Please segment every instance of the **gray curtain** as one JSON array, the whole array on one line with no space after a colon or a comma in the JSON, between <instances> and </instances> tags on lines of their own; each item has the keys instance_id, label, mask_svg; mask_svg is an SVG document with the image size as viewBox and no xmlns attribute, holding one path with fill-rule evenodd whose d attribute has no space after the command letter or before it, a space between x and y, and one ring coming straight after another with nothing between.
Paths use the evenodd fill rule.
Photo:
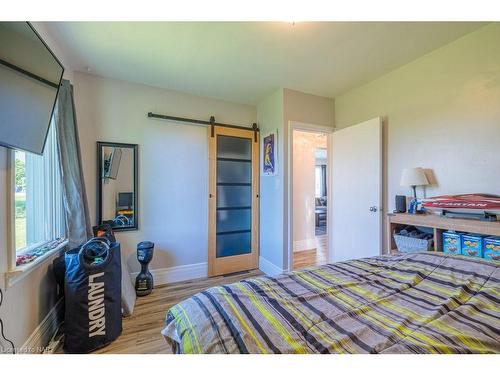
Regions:
<instances>
[{"instance_id":1,"label":"gray curtain","mask_svg":"<svg viewBox=\"0 0 500 375\"><path fill-rule=\"evenodd\" d=\"M89 217L87 200L84 182L78 133L73 95L73 88L68 80L63 80L58 95L56 108L54 114L58 144L59 157L61 169L65 211L66 215L67 236L69 241L70 248L76 247L86 241L92 234Z\"/></svg>"}]
</instances>

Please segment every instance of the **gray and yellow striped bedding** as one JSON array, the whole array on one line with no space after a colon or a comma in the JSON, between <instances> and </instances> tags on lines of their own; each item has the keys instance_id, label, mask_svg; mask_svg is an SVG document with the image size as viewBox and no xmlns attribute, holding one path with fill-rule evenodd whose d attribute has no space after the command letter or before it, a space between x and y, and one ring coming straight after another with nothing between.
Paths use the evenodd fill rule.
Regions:
<instances>
[{"instance_id":1,"label":"gray and yellow striped bedding","mask_svg":"<svg viewBox=\"0 0 500 375\"><path fill-rule=\"evenodd\" d=\"M176 352L187 353L500 353L500 264L477 259L432 252L425 252L391 257L378 257L341 262L294 272L276 277L260 277L206 290L172 307L167 314L167 324L162 333Z\"/></svg>"}]
</instances>

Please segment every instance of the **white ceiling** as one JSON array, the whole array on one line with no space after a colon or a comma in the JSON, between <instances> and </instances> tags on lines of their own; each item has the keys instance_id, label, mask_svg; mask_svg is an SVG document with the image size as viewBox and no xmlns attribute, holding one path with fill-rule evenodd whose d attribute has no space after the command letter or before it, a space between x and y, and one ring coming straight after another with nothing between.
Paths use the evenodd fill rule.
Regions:
<instances>
[{"instance_id":1,"label":"white ceiling","mask_svg":"<svg viewBox=\"0 0 500 375\"><path fill-rule=\"evenodd\" d=\"M294 24L283 22L131 22L52 22L47 24L49 31L68 53L72 67L80 71L89 71L93 74L166 88L188 93L250 104L255 104L270 92L282 87L328 97L332 97L376 78L480 27L484 23L386 22L301 22Z\"/></svg>"}]
</instances>

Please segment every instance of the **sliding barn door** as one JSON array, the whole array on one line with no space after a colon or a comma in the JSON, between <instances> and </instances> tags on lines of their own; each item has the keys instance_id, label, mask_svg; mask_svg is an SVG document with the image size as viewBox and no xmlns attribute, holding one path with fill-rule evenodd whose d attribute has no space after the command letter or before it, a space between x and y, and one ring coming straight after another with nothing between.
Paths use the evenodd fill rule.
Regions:
<instances>
[{"instance_id":1,"label":"sliding barn door","mask_svg":"<svg viewBox=\"0 0 500 375\"><path fill-rule=\"evenodd\" d=\"M209 241L208 270L209 276L214 276L258 268L258 250L259 240L258 235L259 205L258 201L259 187L259 146L258 135L251 130L237 129L216 126L213 134L209 128Z\"/></svg>"}]
</instances>

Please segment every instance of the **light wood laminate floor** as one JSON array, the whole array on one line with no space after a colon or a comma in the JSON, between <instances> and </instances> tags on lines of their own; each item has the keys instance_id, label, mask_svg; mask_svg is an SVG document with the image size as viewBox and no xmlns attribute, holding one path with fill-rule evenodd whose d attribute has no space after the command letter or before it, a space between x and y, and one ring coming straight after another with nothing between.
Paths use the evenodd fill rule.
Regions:
<instances>
[{"instance_id":1,"label":"light wood laminate floor","mask_svg":"<svg viewBox=\"0 0 500 375\"><path fill-rule=\"evenodd\" d=\"M293 270L295 270L312 266L326 264L328 260L328 235L316 236L317 242L317 248L315 249L300 251L293 253Z\"/></svg>"},{"instance_id":2,"label":"light wood laminate floor","mask_svg":"<svg viewBox=\"0 0 500 375\"><path fill-rule=\"evenodd\" d=\"M123 331L120 337L115 341L106 347L99 350L93 353L108 353L113 354L124 353L169 353L168 346L160 332L164 325L167 310L172 306L185 299L197 293L213 286L232 283L249 278L264 275L258 270L255 270L231 275L185 281L162 286L155 288L151 294L146 297L138 297L133 316L124 318L123 321Z\"/></svg>"}]
</instances>

